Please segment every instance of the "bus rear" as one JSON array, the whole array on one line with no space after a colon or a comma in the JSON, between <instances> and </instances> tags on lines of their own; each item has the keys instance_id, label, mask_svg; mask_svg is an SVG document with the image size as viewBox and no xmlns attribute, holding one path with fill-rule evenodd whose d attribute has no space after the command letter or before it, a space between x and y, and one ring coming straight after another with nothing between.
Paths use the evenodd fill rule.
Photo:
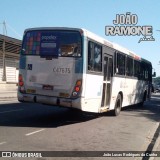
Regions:
<instances>
[{"instance_id":1,"label":"bus rear","mask_svg":"<svg viewBox=\"0 0 160 160\"><path fill-rule=\"evenodd\" d=\"M55 105L69 106L73 106L72 100L75 100L75 106L78 106L79 101L77 99L81 96L82 76L83 69L82 48L82 39L81 30L76 29L50 28L44 28L38 29L29 29L25 31L23 41L20 59L19 87L18 88L18 100L22 102L26 101L33 102Z\"/></svg>"}]
</instances>

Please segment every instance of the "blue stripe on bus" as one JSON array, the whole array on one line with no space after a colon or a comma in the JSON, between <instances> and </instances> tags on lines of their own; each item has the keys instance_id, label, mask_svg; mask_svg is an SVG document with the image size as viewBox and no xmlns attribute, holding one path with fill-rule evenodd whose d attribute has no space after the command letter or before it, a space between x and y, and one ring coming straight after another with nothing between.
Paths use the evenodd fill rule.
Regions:
<instances>
[{"instance_id":1,"label":"blue stripe on bus","mask_svg":"<svg viewBox=\"0 0 160 160\"><path fill-rule=\"evenodd\" d=\"M83 62L81 58L79 59L77 59L75 63L75 73L83 73Z\"/></svg>"},{"instance_id":2,"label":"blue stripe on bus","mask_svg":"<svg viewBox=\"0 0 160 160\"><path fill-rule=\"evenodd\" d=\"M25 69L26 67L26 56L22 56L21 54L20 58L20 62L19 67L21 69Z\"/></svg>"}]
</instances>

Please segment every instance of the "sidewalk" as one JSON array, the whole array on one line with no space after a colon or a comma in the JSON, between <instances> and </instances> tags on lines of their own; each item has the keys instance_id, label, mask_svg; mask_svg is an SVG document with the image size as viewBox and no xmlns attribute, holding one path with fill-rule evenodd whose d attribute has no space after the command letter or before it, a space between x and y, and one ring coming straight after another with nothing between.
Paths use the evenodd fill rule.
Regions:
<instances>
[{"instance_id":1,"label":"sidewalk","mask_svg":"<svg viewBox=\"0 0 160 160\"><path fill-rule=\"evenodd\" d=\"M154 145L152 150L154 154L154 151L159 151L160 153L160 123L159 121L159 125L157 129L158 129L157 133L158 131L158 136L156 137L156 141ZM152 93L152 98L155 98L155 95L157 99L160 99L160 93ZM149 160L160 160L160 157L150 157Z\"/></svg>"},{"instance_id":2,"label":"sidewalk","mask_svg":"<svg viewBox=\"0 0 160 160\"><path fill-rule=\"evenodd\" d=\"M159 132L159 136L156 141L155 145L153 149L153 151L160 151L160 134ZM160 160L160 157L156 157L152 159L151 158L148 160Z\"/></svg>"},{"instance_id":3,"label":"sidewalk","mask_svg":"<svg viewBox=\"0 0 160 160\"><path fill-rule=\"evenodd\" d=\"M17 91L16 90L14 91L0 91L0 101L5 101L9 99L17 99Z\"/></svg>"},{"instance_id":4,"label":"sidewalk","mask_svg":"<svg viewBox=\"0 0 160 160\"><path fill-rule=\"evenodd\" d=\"M17 88L18 88L16 84L10 84L0 83L0 101L7 101L9 99L17 99Z\"/></svg>"}]
</instances>

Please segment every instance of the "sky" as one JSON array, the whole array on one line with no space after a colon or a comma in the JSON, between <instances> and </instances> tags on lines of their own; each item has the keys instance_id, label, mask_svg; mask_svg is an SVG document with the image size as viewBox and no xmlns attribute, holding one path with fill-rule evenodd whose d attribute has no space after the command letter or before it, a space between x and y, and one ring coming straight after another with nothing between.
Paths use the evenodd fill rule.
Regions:
<instances>
[{"instance_id":1,"label":"sky","mask_svg":"<svg viewBox=\"0 0 160 160\"><path fill-rule=\"evenodd\" d=\"M138 55L152 62L152 65L156 72L157 76L160 76L160 57L160 31L156 31L160 29L160 0L155 0L151 1L151 0L112 0L4 0L0 0L0 34L3 34L3 22L6 21L7 36L13 37L18 39L22 39L24 30L28 28L39 27L67 27L84 28L110 41L118 44L134 52ZM116 18L116 14L122 14L126 15L129 11L131 15L135 13L138 17L138 21L137 26L144 26L149 25L153 27L153 37L156 41L143 41L138 43L139 39L143 37L142 35L138 36L117 36L105 35L105 26L114 26L113 22Z\"/></svg>"}]
</instances>

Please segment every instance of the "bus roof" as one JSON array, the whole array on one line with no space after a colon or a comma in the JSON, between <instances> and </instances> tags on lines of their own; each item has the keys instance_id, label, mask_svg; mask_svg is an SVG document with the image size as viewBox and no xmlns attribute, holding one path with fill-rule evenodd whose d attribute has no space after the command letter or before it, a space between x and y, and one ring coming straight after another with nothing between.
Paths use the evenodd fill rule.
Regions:
<instances>
[{"instance_id":1,"label":"bus roof","mask_svg":"<svg viewBox=\"0 0 160 160\"><path fill-rule=\"evenodd\" d=\"M134 52L127 49L115 43L109 41L91 32L85 29L81 29L85 32L86 32L86 36L89 38L93 39L97 39L95 40L105 45L107 45L107 46L112 48L116 50L124 53L131 56L136 59L139 60L141 60L141 57L134 53Z\"/></svg>"},{"instance_id":2,"label":"bus roof","mask_svg":"<svg viewBox=\"0 0 160 160\"><path fill-rule=\"evenodd\" d=\"M138 55L132 51L129 50L115 43L109 41L89 31L85 29L82 29L85 34L85 36L88 36L86 37L93 39L97 39L95 40L105 45L107 45L107 46L116 50L124 53L132 57L137 60L143 61L144 62L152 64L151 63L151 62L143 58L142 58Z\"/></svg>"},{"instance_id":3,"label":"bus roof","mask_svg":"<svg viewBox=\"0 0 160 160\"><path fill-rule=\"evenodd\" d=\"M142 58L136 54L134 52L127 49L115 43L109 41L97 35L92 32L91 32L86 29L82 28L78 28L64 27L38 27L36 28L30 28L25 30L25 32L29 31L40 30L73 30L81 32L83 35L87 37L95 40L100 43L116 50L124 53L128 55L129 55L135 59L144 61L150 63L149 61Z\"/></svg>"}]
</instances>

